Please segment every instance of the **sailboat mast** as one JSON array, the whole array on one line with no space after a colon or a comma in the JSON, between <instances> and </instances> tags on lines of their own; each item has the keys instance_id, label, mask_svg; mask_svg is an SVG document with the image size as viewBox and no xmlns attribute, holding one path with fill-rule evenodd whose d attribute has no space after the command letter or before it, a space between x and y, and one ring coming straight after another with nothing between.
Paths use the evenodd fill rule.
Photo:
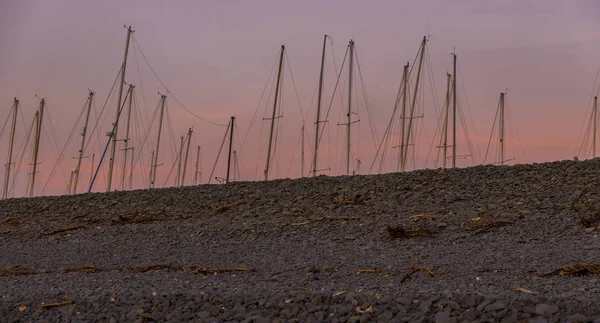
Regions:
<instances>
[{"instance_id":1,"label":"sailboat mast","mask_svg":"<svg viewBox=\"0 0 600 323\"><path fill-rule=\"evenodd\" d=\"M198 177L199 163L201 146L197 146L197 153L195 167L194 181L194 185L197 185L198 183Z\"/></svg>"},{"instance_id":2,"label":"sailboat mast","mask_svg":"<svg viewBox=\"0 0 600 323\"><path fill-rule=\"evenodd\" d=\"M95 153L92 154L91 163L90 174L90 178L88 186L89 187L91 186L93 182L94 172Z\"/></svg>"},{"instance_id":3,"label":"sailboat mast","mask_svg":"<svg viewBox=\"0 0 600 323\"><path fill-rule=\"evenodd\" d=\"M129 86L128 93L129 98L128 105L128 112L126 126L126 134L124 140L125 147L124 148L124 159L122 169L121 190L125 190L125 181L127 161L128 160L129 140L130 124L131 120L132 104L134 85L130 84Z\"/></svg>"},{"instance_id":4,"label":"sailboat mast","mask_svg":"<svg viewBox=\"0 0 600 323\"><path fill-rule=\"evenodd\" d=\"M346 175L350 175L350 166L351 144L351 114L352 92L353 70L354 48L354 41L350 39L349 46L349 82L348 101L347 124L347 146L346 171Z\"/></svg>"},{"instance_id":5,"label":"sailboat mast","mask_svg":"<svg viewBox=\"0 0 600 323\"><path fill-rule=\"evenodd\" d=\"M318 96L315 129L315 141L313 161L313 177L315 177L317 173L318 147L319 141L320 114L322 100L323 86L324 67L326 48L326 42L328 35L324 35L322 51L321 65L320 69L319 82ZM302 172L302 173L304 177L304 172Z\"/></svg>"},{"instance_id":6,"label":"sailboat mast","mask_svg":"<svg viewBox=\"0 0 600 323\"><path fill-rule=\"evenodd\" d=\"M280 87L283 62L285 47L283 44L281 47L279 63L277 80L275 94L274 102L271 121L269 141L267 153L267 157L266 166L264 172L264 176L265 180L268 180L269 171L271 155L274 128L274 124L276 116L276 111L278 100Z\"/></svg>"},{"instance_id":7,"label":"sailboat mast","mask_svg":"<svg viewBox=\"0 0 600 323\"><path fill-rule=\"evenodd\" d=\"M154 169L153 165L154 161L154 151L151 151L150 168L149 179L148 188L152 188L153 184L153 173Z\"/></svg>"},{"instance_id":8,"label":"sailboat mast","mask_svg":"<svg viewBox=\"0 0 600 323\"><path fill-rule=\"evenodd\" d=\"M184 186L185 182L185 177L188 161L189 152L191 139L193 131L192 128L189 128L187 136L187 142L185 156L183 165L183 169L181 178L180 182L180 186Z\"/></svg>"},{"instance_id":9,"label":"sailboat mast","mask_svg":"<svg viewBox=\"0 0 600 323\"><path fill-rule=\"evenodd\" d=\"M4 186L3 195L3 199L6 199L8 195L8 188L10 180L10 175L12 163L12 159L15 135L17 116L19 104L19 101L15 96L12 111L13 115L13 119L12 121L11 132L9 150L8 158L6 166L6 170Z\"/></svg>"},{"instance_id":10,"label":"sailboat mast","mask_svg":"<svg viewBox=\"0 0 600 323\"><path fill-rule=\"evenodd\" d=\"M504 166L504 130L505 132L504 125L504 109L505 97L505 93L501 93L500 98L500 117L499 121L500 135L500 141L499 139L500 147L500 164Z\"/></svg>"},{"instance_id":11,"label":"sailboat mast","mask_svg":"<svg viewBox=\"0 0 600 323\"><path fill-rule=\"evenodd\" d=\"M304 138L305 140L304 134L305 126L303 123L301 131L301 177L304 177L305 163Z\"/></svg>"},{"instance_id":12,"label":"sailboat mast","mask_svg":"<svg viewBox=\"0 0 600 323\"><path fill-rule=\"evenodd\" d=\"M153 162L151 168L150 188L154 188L156 177L158 162L158 155L159 151L163 120L164 114L166 95L161 95L161 103L158 133L155 152L154 150L153 155Z\"/></svg>"},{"instance_id":13,"label":"sailboat mast","mask_svg":"<svg viewBox=\"0 0 600 323\"><path fill-rule=\"evenodd\" d=\"M239 181L240 179L239 164L238 162L237 151L234 150L233 153L234 169L233 173L234 177L232 180L235 180Z\"/></svg>"},{"instance_id":14,"label":"sailboat mast","mask_svg":"<svg viewBox=\"0 0 600 323\"><path fill-rule=\"evenodd\" d=\"M176 175L175 180L175 187L179 187L180 185L180 179L182 164L182 160L184 144L184 136L180 136L180 149L178 155L178 166Z\"/></svg>"},{"instance_id":15,"label":"sailboat mast","mask_svg":"<svg viewBox=\"0 0 600 323\"><path fill-rule=\"evenodd\" d=\"M112 178L114 165L114 160L115 156L117 139L118 123L120 113L122 98L126 68L127 58L129 48L130 38L133 32L130 25L127 29L127 33L125 51L124 58L121 69L120 76L120 83L118 95L117 106L114 128L111 134L112 140L111 152L110 156L108 173L107 192L111 191Z\"/></svg>"},{"instance_id":16,"label":"sailboat mast","mask_svg":"<svg viewBox=\"0 0 600 323\"><path fill-rule=\"evenodd\" d=\"M32 162L33 169L30 188L29 193L29 197L33 197L34 191L35 181L37 170L38 157L39 149L39 145L41 136L42 128L43 115L45 104L45 99L42 98L40 104L39 110L40 111L36 112L35 119L36 128L34 142L33 164Z\"/></svg>"},{"instance_id":17,"label":"sailboat mast","mask_svg":"<svg viewBox=\"0 0 600 323\"><path fill-rule=\"evenodd\" d=\"M405 137L406 110L407 100L408 79L408 75L409 63L404 66L403 73L403 88L402 93L403 99L401 121L401 133L400 154L398 164L399 171L404 172L405 168L404 160L403 155L404 157L404 152L406 148L404 143Z\"/></svg>"},{"instance_id":18,"label":"sailboat mast","mask_svg":"<svg viewBox=\"0 0 600 323\"><path fill-rule=\"evenodd\" d=\"M447 85L445 111L444 129L443 152L443 168L447 168L447 152L448 144L447 146L448 138L448 128L450 99L451 73L447 73ZM454 156L453 159L454 161Z\"/></svg>"},{"instance_id":19,"label":"sailboat mast","mask_svg":"<svg viewBox=\"0 0 600 323\"><path fill-rule=\"evenodd\" d=\"M456 53L453 53L453 82L452 84L453 90L453 143L452 148L453 152L452 159L452 168L456 168L456 149L457 145L456 140L456 118L457 100L456 91L457 91L456 87L457 77L457 57Z\"/></svg>"},{"instance_id":20,"label":"sailboat mast","mask_svg":"<svg viewBox=\"0 0 600 323\"><path fill-rule=\"evenodd\" d=\"M228 153L227 173L226 176L226 183L229 183L230 175L230 170L232 154L233 136L235 117L232 116L230 122L231 123L230 128L229 148ZM271 135L273 130L271 127ZM268 163L267 166L268 168Z\"/></svg>"},{"instance_id":21,"label":"sailboat mast","mask_svg":"<svg viewBox=\"0 0 600 323\"><path fill-rule=\"evenodd\" d=\"M593 145L592 151L593 149L593 156L591 157L595 158L596 156L596 150L597 130L597 107L598 109L597 100L597 96L594 97L593 116Z\"/></svg>"},{"instance_id":22,"label":"sailboat mast","mask_svg":"<svg viewBox=\"0 0 600 323\"><path fill-rule=\"evenodd\" d=\"M79 151L79 155L77 158L77 165L75 170L73 176L72 195L77 193L77 187L81 168L81 164L83 157L84 150L88 124L93 97L95 93L91 90L89 93L87 105L86 116L83 128L81 133L82 139Z\"/></svg>"},{"instance_id":23,"label":"sailboat mast","mask_svg":"<svg viewBox=\"0 0 600 323\"><path fill-rule=\"evenodd\" d=\"M135 147L131 147L131 156L132 156L130 164L129 181L129 190L132 190L133 188L133 184L132 186L133 180L134 167L135 151Z\"/></svg>"},{"instance_id":24,"label":"sailboat mast","mask_svg":"<svg viewBox=\"0 0 600 323\"><path fill-rule=\"evenodd\" d=\"M408 154L408 148L412 131L412 126L414 114L415 104L416 106L417 93L419 86L423 60L427 38L423 37L420 56L415 85L414 93L412 99L410 115L408 123L408 127L406 135L405 150L404 149L403 163L406 167L406 161Z\"/></svg>"}]
</instances>

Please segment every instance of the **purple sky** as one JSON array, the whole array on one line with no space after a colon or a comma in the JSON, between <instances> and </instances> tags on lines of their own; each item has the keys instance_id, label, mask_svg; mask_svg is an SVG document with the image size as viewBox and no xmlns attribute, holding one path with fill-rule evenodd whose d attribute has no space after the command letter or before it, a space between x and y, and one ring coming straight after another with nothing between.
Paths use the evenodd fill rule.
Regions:
<instances>
[{"instance_id":1,"label":"purple sky","mask_svg":"<svg viewBox=\"0 0 600 323\"><path fill-rule=\"evenodd\" d=\"M40 176L35 192L39 195L85 102L88 88L96 91L95 108L100 112L123 58L125 24L133 26L135 38L158 75L180 101L197 114L224 125L233 114L238 124L235 148L239 151L243 179L261 179L265 161L267 122L262 120L271 107L263 100L243 147L242 143L281 44L285 44L292 72L284 71L284 105L281 134L271 177L296 177L300 175L300 151L298 145L302 121L291 77L292 73L306 121L306 174L312 157L315 104L310 104L317 85L323 34L332 35L334 47L328 47L325 93L328 104L335 80L331 48L339 69L349 38L354 38L376 131L380 140L391 114L403 67L408 60L412 63L423 35L431 34L428 49L433 79L426 78L424 96L432 100L431 81L437 89L437 100L442 101L445 90L445 73L451 69L451 54L455 46L459 62L459 91L466 87L470 111L468 115L476 128L470 130L479 159L460 160L459 167L482 163L500 92L508 88L507 103L509 126L517 129L520 140L516 151L516 134L508 133L506 158L519 157L511 163L528 163L574 158L579 134L590 108L590 97L600 62L600 5L597 1L527 0L499 1L207 1L7 1L0 2L0 117L2 124L7 118L14 97L20 98L24 121L28 128L39 103L34 94L46 97L59 148L48 131L42 141ZM170 98L167 103L176 144L189 127L195 128L192 146L202 145L202 181L206 183L226 128L197 120ZM158 104L158 91L166 92L148 68L134 44L130 48L126 81L135 84L140 109L151 115ZM328 175L343 174L344 130L335 126L342 121L340 98L335 98L322 146L320 168L332 168ZM353 159L362 159L361 173L367 172L375 153L362 93L358 90L359 123L353 133ZM434 167L433 160L426 161L438 118L434 107L425 103L415 168ZM65 158L43 194L64 194L80 138L76 135L65 151ZM174 159L172 139L163 140L157 186L163 185ZM26 152L11 196L22 196L25 190L30 152ZM117 105L114 97L99 132L108 132ZM147 175L150 151L148 147L135 169ZM16 149L22 145L27 131L19 116ZM4 164L7 154L7 130L0 139L0 158ZM187 183L192 182L195 147L190 153ZM88 158L82 171L83 183L88 184L90 169ZM100 144L94 141L86 155L100 152ZM459 130L459 154L468 153ZM224 163L220 161L214 176L224 176ZM135 175L136 188L144 186L142 175ZM105 179L101 176L95 190L104 191ZM343 73L341 93L348 93ZM137 120L140 128L146 127L145 121ZM154 146L153 131L148 146ZM107 137L101 136L102 148Z\"/></svg>"}]
</instances>

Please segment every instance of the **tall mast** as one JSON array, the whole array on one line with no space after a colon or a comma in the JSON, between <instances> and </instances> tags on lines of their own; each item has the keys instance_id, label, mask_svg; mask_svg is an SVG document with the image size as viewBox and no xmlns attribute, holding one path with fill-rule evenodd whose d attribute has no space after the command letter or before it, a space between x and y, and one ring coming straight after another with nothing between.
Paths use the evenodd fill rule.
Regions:
<instances>
[{"instance_id":1,"label":"tall mast","mask_svg":"<svg viewBox=\"0 0 600 323\"><path fill-rule=\"evenodd\" d=\"M447 146L448 138L448 129L450 98L450 93L451 79L452 75L449 73L447 73L447 86L445 108L444 134L443 145L443 168L447 168L447 150L448 144ZM453 154L453 156L453 162L455 159Z\"/></svg>"},{"instance_id":2,"label":"tall mast","mask_svg":"<svg viewBox=\"0 0 600 323\"><path fill-rule=\"evenodd\" d=\"M427 39L426 37L423 37L420 56L414 92L412 99L410 117L409 116L408 127L406 137L405 147L403 159L404 166L406 166L406 161L408 153L408 148L412 131L412 127L414 112L420 80L422 65Z\"/></svg>"},{"instance_id":3,"label":"tall mast","mask_svg":"<svg viewBox=\"0 0 600 323\"><path fill-rule=\"evenodd\" d=\"M456 90L457 74L456 65L457 61L457 57L456 53L453 53L453 80L452 84L453 90L453 141L452 149L453 151L452 158L452 168L456 168L456 149L457 145L456 140L456 119L457 99Z\"/></svg>"},{"instance_id":4,"label":"tall mast","mask_svg":"<svg viewBox=\"0 0 600 323\"><path fill-rule=\"evenodd\" d=\"M184 145L184 136L180 136L180 149L178 155L178 166L175 181L175 187L179 187L180 185L181 172L182 164L183 151Z\"/></svg>"},{"instance_id":5,"label":"tall mast","mask_svg":"<svg viewBox=\"0 0 600 323\"><path fill-rule=\"evenodd\" d=\"M154 160L154 151L151 151L150 168L149 179L148 188L152 188L153 186L153 174L154 168L153 164Z\"/></svg>"},{"instance_id":6,"label":"tall mast","mask_svg":"<svg viewBox=\"0 0 600 323\"><path fill-rule=\"evenodd\" d=\"M17 117L19 104L19 101L15 96L12 111L13 115L13 119L12 121L11 132L9 150L8 158L6 166L6 172L4 186L3 195L3 199L6 199L8 195L8 189L10 178L10 174L12 163L12 159L14 143L15 134Z\"/></svg>"},{"instance_id":7,"label":"tall mast","mask_svg":"<svg viewBox=\"0 0 600 323\"><path fill-rule=\"evenodd\" d=\"M73 177L72 194L77 194L77 188L81 167L81 163L83 158L86 137L89 120L90 113L94 92L90 90L87 105L86 116L83 129L81 134L82 138L81 144L80 146L76 169L74 170Z\"/></svg>"},{"instance_id":8,"label":"tall mast","mask_svg":"<svg viewBox=\"0 0 600 323\"><path fill-rule=\"evenodd\" d=\"M197 146L197 154L195 166L194 183L194 185L197 185L198 183L198 179L199 163L201 146Z\"/></svg>"},{"instance_id":9,"label":"tall mast","mask_svg":"<svg viewBox=\"0 0 600 323\"><path fill-rule=\"evenodd\" d=\"M36 127L34 142L33 165L32 163L33 168L31 182L29 193L29 197L33 197L34 191L35 181L37 169L37 165L39 149L39 145L41 136L42 128L43 115L45 103L45 99L42 98L40 104L39 110L35 116L35 129Z\"/></svg>"},{"instance_id":10,"label":"tall mast","mask_svg":"<svg viewBox=\"0 0 600 323\"><path fill-rule=\"evenodd\" d=\"M503 165L504 163L504 109L505 93L501 93L500 100L500 118L499 122L500 134L500 164Z\"/></svg>"},{"instance_id":11,"label":"tall mast","mask_svg":"<svg viewBox=\"0 0 600 323\"><path fill-rule=\"evenodd\" d=\"M183 169L181 178L180 182L180 186L184 186L185 182L185 177L188 161L189 151L190 147L191 137L193 132L192 128L189 128L187 136L187 144L184 161L183 165Z\"/></svg>"},{"instance_id":12,"label":"tall mast","mask_svg":"<svg viewBox=\"0 0 600 323\"><path fill-rule=\"evenodd\" d=\"M125 190L125 183L126 169L128 157L129 143L129 139L130 125L132 108L133 90L135 86L130 83L128 91L129 100L128 105L128 111L126 125L126 134L123 140L125 145L124 152L124 159L122 167L121 190Z\"/></svg>"},{"instance_id":13,"label":"tall mast","mask_svg":"<svg viewBox=\"0 0 600 323\"><path fill-rule=\"evenodd\" d=\"M305 161L304 141L305 137L304 134L305 126L303 123L302 127L301 136L301 177L304 177Z\"/></svg>"},{"instance_id":14,"label":"tall mast","mask_svg":"<svg viewBox=\"0 0 600 323\"><path fill-rule=\"evenodd\" d=\"M351 144L351 112L352 92L353 70L354 48L354 41L350 39L349 46L349 80L348 101L347 124L347 146L346 171L346 175L350 175L350 166Z\"/></svg>"},{"instance_id":15,"label":"tall mast","mask_svg":"<svg viewBox=\"0 0 600 323\"><path fill-rule=\"evenodd\" d=\"M154 188L155 182L158 163L158 155L159 151L163 119L164 115L165 101L167 96L161 94L161 100L160 115L158 129L158 133L155 151L153 153L153 162L151 166L150 188Z\"/></svg>"},{"instance_id":16,"label":"tall mast","mask_svg":"<svg viewBox=\"0 0 600 323\"><path fill-rule=\"evenodd\" d=\"M592 147L593 153L593 158L597 157L596 156L596 148L597 128L597 107L598 109L597 102L597 96L594 97L593 116L593 149Z\"/></svg>"},{"instance_id":17,"label":"tall mast","mask_svg":"<svg viewBox=\"0 0 600 323\"><path fill-rule=\"evenodd\" d=\"M282 70L285 47L283 44L281 47L278 72L274 102L271 121L269 141L268 147L267 156L266 166L264 172L264 176L265 180L269 180L268 179L270 164L272 145L274 128L274 124L276 116L276 111L278 100L280 87Z\"/></svg>"},{"instance_id":18,"label":"tall mast","mask_svg":"<svg viewBox=\"0 0 600 323\"><path fill-rule=\"evenodd\" d=\"M402 93L403 99L401 121L401 135L400 152L400 156L398 164L399 171L404 172L405 168L404 157L404 152L406 149L404 141L405 141L405 134L406 112L407 97L408 91L407 93L408 87L408 76L409 62L404 66L403 73L403 88Z\"/></svg>"},{"instance_id":19,"label":"tall mast","mask_svg":"<svg viewBox=\"0 0 600 323\"><path fill-rule=\"evenodd\" d=\"M130 165L129 180L129 190L132 190L133 188L133 184L132 186L133 180L134 165L135 155L135 147L131 147L131 153L132 157Z\"/></svg>"},{"instance_id":20,"label":"tall mast","mask_svg":"<svg viewBox=\"0 0 600 323\"><path fill-rule=\"evenodd\" d=\"M229 183L230 175L231 160L232 156L233 135L235 119L236 118L232 116L230 120L231 125L230 130L229 146L228 155L227 170L226 179L226 183ZM273 129L271 127L271 136L272 134ZM268 168L268 163L267 165L267 170Z\"/></svg>"},{"instance_id":21,"label":"tall mast","mask_svg":"<svg viewBox=\"0 0 600 323\"><path fill-rule=\"evenodd\" d=\"M324 35L321 63L319 79L318 99L317 104L317 108L315 128L315 141L313 161L313 167L312 165L313 173L313 177L315 177L317 173L318 148L319 140L320 115L321 103L322 102L323 84L324 67L326 48L326 42L328 35Z\"/></svg>"},{"instance_id":22,"label":"tall mast","mask_svg":"<svg viewBox=\"0 0 600 323\"><path fill-rule=\"evenodd\" d=\"M114 163L117 139L118 123L120 113L122 98L123 91L126 67L130 38L133 32L130 25L127 29L127 34L126 41L125 52L120 74L120 82L118 95L116 116L115 121L114 128L111 134L112 140L111 152L110 156L109 165L108 175L107 192L111 191L112 178Z\"/></svg>"},{"instance_id":23,"label":"tall mast","mask_svg":"<svg viewBox=\"0 0 600 323\"><path fill-rule=\"evenodd\" d=\"M239 181L240 177L239 168L238 158L237 155L237 151L234 150L233 153L234 170L233 173L234 176L233 180L235 180Z\"/></svg>"},{"instance_id":24,"label":"tall mast","mask_svg":"<svg viewBox=\"0 0 600 323\"><path fill-rule=\"evenodd\" d=\"M94 172L95 153L92 154L91 163L91 167L90 178L88 186L89 187L91 186L93 182Z\"/></svg>"}]
</instances>

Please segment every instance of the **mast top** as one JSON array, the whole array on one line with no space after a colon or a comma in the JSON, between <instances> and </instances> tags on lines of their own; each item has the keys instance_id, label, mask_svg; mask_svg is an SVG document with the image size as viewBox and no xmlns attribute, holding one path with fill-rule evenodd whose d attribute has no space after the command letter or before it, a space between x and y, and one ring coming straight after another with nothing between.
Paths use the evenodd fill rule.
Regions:
<instances>
[{"instance_id":1,"label":"mast top","mask_svg":"<svg viewBox=\"0 0 600 323\"><path fill-rule=\"evenodd\" d=\"M130 26L124 25L124 28L129 29L127 30L131 33L133 33L136 31L131 29L133 28Z\"/></svg>"}]
</instances>

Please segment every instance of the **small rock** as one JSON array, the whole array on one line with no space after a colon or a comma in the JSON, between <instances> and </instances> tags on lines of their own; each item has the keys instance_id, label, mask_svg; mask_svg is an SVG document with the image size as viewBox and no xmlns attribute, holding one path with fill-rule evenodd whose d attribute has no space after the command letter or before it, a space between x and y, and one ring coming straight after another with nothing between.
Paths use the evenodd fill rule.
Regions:
<instances>
[{"instance_id":1,"label":"small rock","mask_svg":"<svg viewBox=\"0 0 600 323\"><path fill-rule=\"evenodd\" d=\"M450 313L446 312L438 312L435 316L435 322L438 323L450 323Z\"/></svg>"},{"instance_id":2,"label":"small rock","mask_svg":"<svg viewBox=\"0 0 600 323\"><path fill-rule=\"evenodd\" d=\"M554 314L558 312L559 310L558 306L554 305L550 305L541 303L536 305L534 312L538 315L542 316L546 316Z\"/></svg>"},{"instance_id":3,"label":"small rock","mask_svg":"<svg viewBox=\"0 0 600 323\"><path fill-rule=\"evenodd\" d=\"M486 312L497 311L507 308L505 303L500 301L496 301L496 302L486 306L484 311Z\"/></svg>"},{"instance_id":4,"label":"small rock","mask_svg":"<svg viewBox=\"0 0 600 323\"><path fill-rule=\"evenodd\" d=\"M573 323L581 323L586 322L586 316L581 314L573 314L567 318L568 322Z\"/></svg>"}]
</instances>

